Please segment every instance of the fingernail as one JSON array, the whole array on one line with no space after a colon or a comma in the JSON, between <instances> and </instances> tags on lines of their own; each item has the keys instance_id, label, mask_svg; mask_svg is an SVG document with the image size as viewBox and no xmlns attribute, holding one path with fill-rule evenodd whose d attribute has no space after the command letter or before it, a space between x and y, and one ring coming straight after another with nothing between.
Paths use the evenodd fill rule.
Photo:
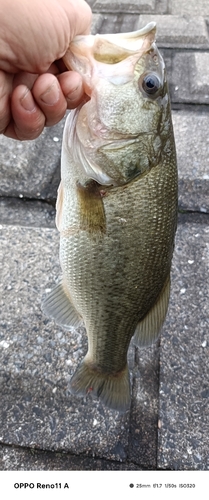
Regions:
<instances>
[{"instance_id":1,"label":"fingernail","mask_svg":"<svg viewBox=\"0 0 209 500\"><path fill-rule=\"evenodd\" d=\"M22 106L26 111L30 111L31 112L37 110L35 102L29 89L28 89L20 100Z\"/></svg>"},{"instance_id":2,"label":"fingernail","mask_svg":"<svg viewBox=\"0 0 209 500\"><path fill-rule=\"evenodd\" d=\"M71 101L78 100L76 99L80 98L82 91L82 83L80 83L77 87L72 90L71 91L67 96L66 98Z\"/></svg>"},{"instance_id":3,"label":"fingernail","mask_svg":"<svg viewBox=\"0 0 209 500\"><path fill-rule=\"evenodd\" d=\"M57 83L55 83L49 87L40 97L43 102L48 105L52 105L56 104L59 99L60 95L60 89Z\"/></svg>"}]
</instances>

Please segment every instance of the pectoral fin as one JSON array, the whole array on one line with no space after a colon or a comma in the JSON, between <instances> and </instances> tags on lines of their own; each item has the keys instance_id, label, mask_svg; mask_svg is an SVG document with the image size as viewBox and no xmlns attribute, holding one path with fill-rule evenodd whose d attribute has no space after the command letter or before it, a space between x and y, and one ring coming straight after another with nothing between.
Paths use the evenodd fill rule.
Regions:
<instances>
[{"instance_id":1,"label":"pectoral fin","mask_svg":"<svg viewBox=\"0 0 209 500\"><path fill-rule=\"evenodd\" d=\"M77 186L77 192L79 204L80 218L80 228L88 231L91 233L106 233L106 222L104 208L101 194L97 182L91 180L84 186L78 183Z\"/></svg>"},{"instance_id":2,"label":"pectoral fin","mask_svg":"<svg viewBox=\"0 0 209 500\"><path fill-rule=\"evenodd\" d=\"M160 330L164 322L166 316L168 305L170 293L170 276L169 276L157 300L152 308L144 318L138 324L135 332L134 339L134 343L139 347L144 347L150 345L157 340Z\"/></svg>"},{"instance_id":3,"label":"pectoral fin","mask_svg":"<svg viewBox=\"0 0 209 500\"><path fill-rule=\"evenodd\" d=\"M45 299L42 304L42 310L46 316L50 317L55 320L58 325L68 328L69 327L76 327L81 324L83 318L81 318L72 304L65 290L63 283L60 283L52 289Z\"/></svg>"}]
</instances>

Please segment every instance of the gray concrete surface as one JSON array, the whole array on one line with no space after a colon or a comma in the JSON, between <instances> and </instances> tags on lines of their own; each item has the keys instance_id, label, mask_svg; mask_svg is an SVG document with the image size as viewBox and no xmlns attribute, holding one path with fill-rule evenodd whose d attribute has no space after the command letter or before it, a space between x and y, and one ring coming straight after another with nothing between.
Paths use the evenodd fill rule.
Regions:
<instances>
[{"instance_id":1,"label":"gray concrete surface","mask_svg":"<svg viewBox=\"0 0 209 500\"><path fill-rule=\"evenodd\" d=\"M209 361L209 316L208 312L209 298L209 234L208 217L197 216L189 220L185 217L178 227L173 265L173 274L172 291L168 316L161 337L160 360L159 413L158 451L158 467L179 470L209 470L209 373L208 369Z\"/></svg>"},{"instance_id":2,"label":"gray concrete surface","mask_svg":"<svg viewBox=\"0 0 209 500\"><path fill-rule=\"evenodd\" d=\"M26 141L22 142L9 139L3 136L0 137L1 156L0 161L0 196L25 198L46 199L56 198L56 191L59 178L60 157L62 133L64 124L64 119L56 127L46 128L39 138L34 141ZM55 190L54 183L56 184Z\"/></svg>"},{"instance_id":3,"label":"gray concrete surface","mask_svg":"<svg viewBox=\"0 0 209 500\"><path fill-rule=\"evenodd\" d=\"M209 56L209 5L207 0L187 2L183 0L123 0L90 0L94 13L92 31L102 33L133 30L154 19L158 25L158 43L165 59L169 82L179 170L179 208L180 212L172 271L172 286L169 310L159 343L148 349L138 350L131 345L129 355L132 389L131 407L123 416L107 409L89 397L84 400L71 397L68 388L70 376L86 349L86 338L83 329L67 332L43 316L41 309L41 296L60 276L60 268L58 258L58 236L54 223L56 192L60 177L59 168L63 123L46 131L35 141L21 143L0 137L1 156L0 161L0 256L2 273L0 303L0 470L209 470L209 376L208 335L209 311L209 166L208 162L209 144L208 134L209 116L209 78L207 61Z\"/></svg>"}]
</instances>

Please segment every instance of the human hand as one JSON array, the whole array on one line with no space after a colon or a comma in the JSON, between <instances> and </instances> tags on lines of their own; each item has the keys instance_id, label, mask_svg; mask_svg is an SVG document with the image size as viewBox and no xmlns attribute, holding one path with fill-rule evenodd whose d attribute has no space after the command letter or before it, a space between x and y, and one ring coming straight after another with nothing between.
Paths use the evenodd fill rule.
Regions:
<instances>
[{"instance_id":1,"label":"human hand","mask_svg":"<svg viewBox=\"0 0 209 500\"><path fill-rule=\"evenodd\" d=\"M39 136L45 126L55 125L64 115L67 109L75 108L84 98L84 93L81 76L73 71L66 71L64 64L61 60L73 38L79 34L89 34L91 19L91 11L85 0L17 0L1 0L0 7L0 132L9 137L20 140L33 139Z\"/></svg>"}]
</instances>

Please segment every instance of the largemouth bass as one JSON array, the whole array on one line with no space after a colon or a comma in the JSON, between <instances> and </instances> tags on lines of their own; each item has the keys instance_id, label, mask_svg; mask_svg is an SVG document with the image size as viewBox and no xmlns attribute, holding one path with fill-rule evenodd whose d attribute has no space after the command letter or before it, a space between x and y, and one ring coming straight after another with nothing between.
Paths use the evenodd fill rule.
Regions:
<instances>
[{"instance_id":1,"label":"largemouth bass","mask_svg":"<svg viewBox=\"0 0 209 500\"><path fill-rule=\"evenodd\" d=\"M77 36L70 45L65 57L65 64L82 75L88 100L68 116L64 130L61 165L61 182L58 192L56 221L60 234L60 259L63 275L62 282L53 289L44 301L43 311L65 327L76 326L83 320L88 338L88 352L71 379L70 386L72 394L83 396L90 391L97 396L110 408L124 412L130 405L130 386L127 362L127 351L133 335L137 346L144 347L155 341L166 316L170 290L170 273L177 217L177 173L175 148L164 62L155 44L156 23L151 23L139 31L124 34Z\"/></svg>"}]
</instances>

